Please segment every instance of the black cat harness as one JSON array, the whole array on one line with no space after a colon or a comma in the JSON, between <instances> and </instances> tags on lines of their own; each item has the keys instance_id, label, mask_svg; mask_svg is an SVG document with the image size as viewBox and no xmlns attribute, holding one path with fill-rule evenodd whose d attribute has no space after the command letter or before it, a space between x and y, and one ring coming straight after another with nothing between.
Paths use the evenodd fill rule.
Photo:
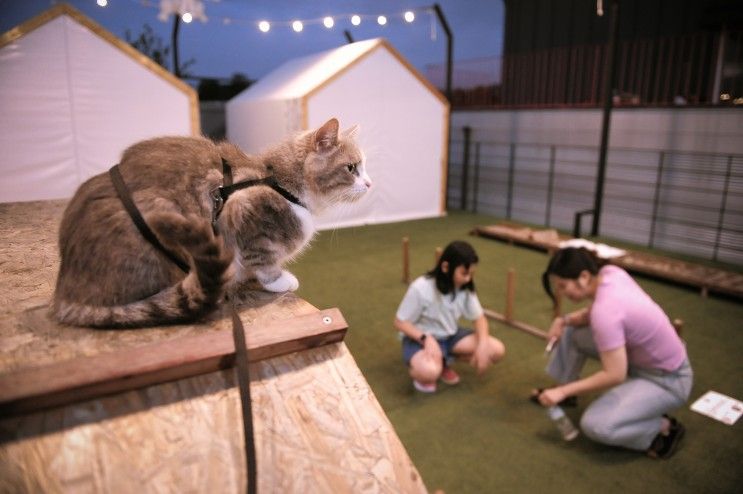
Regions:
<instances>
[{"instance_id":1,"label":"black cat harness","mask_svg":"<svg viewBox=\"0 0 743 494\"><path fill-rule=\"evenodd\" d=\"M247 493L257 493L257 470L251 400L248 359L244 328L234 304L229 303L233 328L233 339L235 347L235 364L243 418L247 481ZM212 225L215 235L219 235L217 220L223 208L224 204L232 193L252 186L267 185L291 202L302 207L307 208L298 198L279 185L273 176L233 183L232 169L227 161L222 157L223 173L223 185L211 191L210 195L213 202ZM185 273L189 271L189 265L161 244L147 224L133 200L130 192L124 181L117 164L108 171L118 196L137 228L145 239Z\"/></svg>"},{"instance_id":2,"label":"black cat harness","mask_svg":"<svg viewBox=\"0 0 743 494\"><path fill-rule=\"evenodd\" d=\"M223 208L225 203L231 194L237 191L254 186L263 185L268 186L281 195L290 202L306 209L308 208L301 200L281 186L272 174L263 178L247 180L233 183L233 176L231 167L226 160L222 157L223 175L223 185L212 190L210 194L213 206L212 213L212 221L215 228L217 219Z\"/></svg>"}]
</instances>

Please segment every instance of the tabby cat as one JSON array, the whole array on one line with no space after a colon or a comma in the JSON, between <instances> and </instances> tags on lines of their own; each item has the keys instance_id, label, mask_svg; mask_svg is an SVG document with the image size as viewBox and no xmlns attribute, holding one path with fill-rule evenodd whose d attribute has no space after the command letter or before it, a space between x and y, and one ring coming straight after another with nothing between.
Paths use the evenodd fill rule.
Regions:
<instances>
[{"instance_id":1,"label":"tabby cat","mask_svg":"<svg viewBox=\"0 0 743 494\"><path fill-rule=\"evenodd\" d=\"M295 291L299 285L296 277L281 267L306 246L315 233L312 216L337 203L357 201L372 186L365 169L365 157L354 141L357 126L339 133L338 119L331 119L318 129L298 134L256 156L247 156L235 146L225 142L215 143L205 138L161 137L135 144L124 152L118 169L145 221L164 247L189 266L188 275L143 237L117 196L109 173L99 174L82 184L66 208L60 227L59 242L61 262L51 311L54 318L65 324L98 327L132 327L193 321L211 312L225 295L257 280L267 292ZM231 166L235 182L272 176L286 195L267 185L256 185L236 191L225 201L217 222L217 235L212 229L213 202L211 193L223 183L223 159Z\"/></svg>"}]
</instances>

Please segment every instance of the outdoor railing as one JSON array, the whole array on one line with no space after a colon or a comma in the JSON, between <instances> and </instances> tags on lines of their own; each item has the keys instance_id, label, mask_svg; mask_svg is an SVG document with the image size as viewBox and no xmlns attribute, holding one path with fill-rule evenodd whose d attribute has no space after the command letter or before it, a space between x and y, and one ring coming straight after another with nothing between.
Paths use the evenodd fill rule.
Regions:
<instances>
[{"instance_id":1,"label":"outdoor railing","mask_svg":"<svg viewBox=\"0 0 743 494\"><path fill-rule=\"evenodd\" d=\"M602 236L708 259L743 265L743 155L611 147L608 153L603 204L599 232ZM592 209L594 196L599 147L505 142L453 138L450 144L450 166L448 180L448 207L490 214L517 221L574 231L576 213Z\"/></svg>"}]
</instances>

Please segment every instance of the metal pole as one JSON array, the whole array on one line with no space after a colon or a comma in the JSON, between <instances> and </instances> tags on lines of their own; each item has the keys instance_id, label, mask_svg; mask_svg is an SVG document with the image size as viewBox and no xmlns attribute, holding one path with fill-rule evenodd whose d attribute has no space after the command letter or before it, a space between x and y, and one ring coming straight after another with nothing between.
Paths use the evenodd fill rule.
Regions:
<instances>
[{"instance_id":1,"label":"metal pole","mask_svg":"<svg viewBox=\"0 0 743 494\"><path fill-rule=\"evenodd\" d=\"M178 55L178 34L180 22L180 17L177 12L174 15L174 21L172 33L173 59L173 73L175 76L180 78L180 73Z\"/></svg>"},{"instance_id":2,"label":"metal pole","mask_svg":"<svg viewBox=\"0 0 743 494\"><path fill-rule=\"evenodd\" d=\"M506 217L510 220L511 218L512 211L513 191L514 174L515 162L515 143L512 142L510 145L509 160L508 180L507 187L507 194Z\"/></svg>"},{"instance_id":3,"label":"metal pole","mask_svg":"<svg viewBox=\"0 0 743 494\"><path fill-rule=\"evenodd\" d=\"M617 46L619 9L618 0L612 0L609 37L607 48L607 61L605 67L605 95L602 127L600 152L596 182L593 219L591 235L595 236L599 234L599 226L601 217L607 153L608 149L610 121L611 115L613 92L615 84L616 70L616 56Z\"/></svg>"},{"instance_id":4,"label":"metal pole","mask_svg":"<svg viewBox=\"0 0 743 494\"><path fill-rule=\"evenodd\" d=\"M554 173L556 152L556 148L553 144L550 148L550 159L548 177L548 183L546 204L545 217L545 224L548 228L550 226L551 218L551 211L553 194L554 180Z\"/></svg>"},{"instance_id":5,"label":"metal pole","mask_svg":"<svg viewBox=\"0 0 743 494\"><path fill-rule=\"evenodd\" d=\"M664 163L665 163L665 152L661 151L659 155L653 203L653 208L651 220L651 226L649 236L648 247L652 248L654 245L654 240L657 217L659 206L660 196L662 184Z\"/></svg>"},{"instance_id":6,"label":"metal pole","mask_svg":"<svg viewBox=\"0 0 743 494\"><path fill-rule=\"evenodd\" d=\"M447 65L446 88L446 97L451 104L452 98L452 63L453 41L453 36L445 17L438 3L434 3L433 8L442 27L447 37Z\"/></svg>"},{"instance_id":7,"label":"metal pole","mask_svg":"<svg viewBox=\"0 0 743 494\"><path fill-rule=\"evenodd\" d=\"M473 212L478 212L479 190L479 184L480 162L480 141L475 144L475 155L473 189Z\"/></svg>"},{"instance_id":8,"label":"metal pole","mask_svg":"<svg viewBox=\"0 0 743 494\"><path fill-rule=\"evenodd\" d=\"M732 165L732 155L728 156L725 178L718 219L712 260L717 261L722 229L723 229L726 209L728 192L731 175Z\"/></svg>"},{"instance_id":9,"label":"metal pole","mask_svg":"<svg viewBox=\"0 0 743 494\"><path fill-rule=\"evenodd\" d=\"M344 30L344 34L349 44L354 42L354 40L349 30Z\"/></svg>"},{"instance_id":10,"label":"metal pole","mask_svg":"<svg viewBox=\"0 0 743 494\"><path fill-rule=\"evenodd\" d=\"M461 205L460 209L466 210L467 204L469 173L469 151L471 135L471 128L468 126L463 127L464 137L464 151L462 169L461 200L460 205Z\"/></svg>"}]
</instances>

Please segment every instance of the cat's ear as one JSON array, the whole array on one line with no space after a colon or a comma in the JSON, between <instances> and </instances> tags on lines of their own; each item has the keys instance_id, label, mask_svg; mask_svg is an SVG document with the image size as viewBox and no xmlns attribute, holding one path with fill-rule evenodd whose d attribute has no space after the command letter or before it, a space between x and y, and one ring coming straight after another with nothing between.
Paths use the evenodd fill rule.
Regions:
<instances>
[{"instance_id":1,"label":"cat's ear","mask_svg":"<svg viewBox=\"0 0 743 494\"><path fill-rule=\"evenodd\" d=\"M342 132L342 136L347 139L355 138L360 130L360 126L357 124Z\"/></svg>"},{"instance_id":2,"label":"cat's ear","mask_svg":"<svg viewBox=\"0 0 743 494\"><path fill-rule=\"evenodd\" d=\"M338 137L339 123L337 119L332 118L316 131L313 137L313 147L315 151L321 152L326 151L337 145Z\"/></svg>"}]
</instances>

